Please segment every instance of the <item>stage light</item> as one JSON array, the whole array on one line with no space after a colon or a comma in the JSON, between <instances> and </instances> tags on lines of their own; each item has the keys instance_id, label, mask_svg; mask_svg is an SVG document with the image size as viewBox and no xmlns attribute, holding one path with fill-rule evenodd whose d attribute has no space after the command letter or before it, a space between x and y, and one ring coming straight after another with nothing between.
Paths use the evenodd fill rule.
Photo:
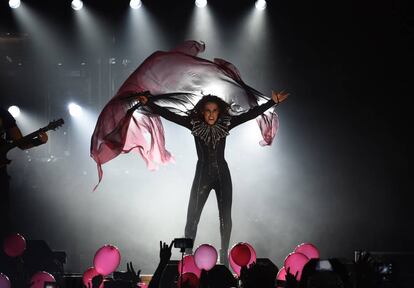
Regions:
<instances>
[{"instance_id":1,"label":"stage light","mask_svg":"<svg viewBox=\"0 0 414 288\"><path fill-rule=\"evenodd\" d=\"M260 10L264 10L266 8L267 4L265 0L257 0L255 4L256 9Z\"/></svg>"},{"instance_id":2,"label":"stage light","mask_svg":"<svg viewBox=\"0 0 414 288\"><path fill-rule=\"evenodd\" d=\"M196 0L195 2L196 6L201 8L206 6L207 4L207 0Z\"/></svg>"},{"instance_id":3,"label":"stage light","mask_svg":"<svg viewBox=\"0 0 414 288\"><path fill-rule=\"evenodd\" d=\"M69 112L72 117L79 117L82 113L82 108L78 105L74 103L70 103L68 106Z\"/></svg>"},{"instance_id":4,"label":"stage light","mask_svg":"<svg viewBox=\"0 0 414 288\"><path fill-rule=\"evenodd\" d=\"M136 9L140 8L142 4L141 0L131 0L130 2L130 6L132 9Z\"/></svg>"},{"instance_id":5,"label":"stage light","mask_svg":"<svg viewBox=\"0 0 414 288\"><path fill-rule=\"evenodd\" d=\"M9 113L14 117L17 118L20 114L20 110L18 106L12 105L14 106L10 106L8 109Z\"/></svg>"},{"instance_id":6,"label":"stage light","mask_svg":"<svg viewBox=\"0 0 414 288\"><path fill-rule=\"evenodd\" d=\"M9 0L9 7L15 9L19 7L20 7L21 3L21 1L19 0Z\"/></svg>"},{"instance_id":7,"label":"stage light","mask_svg":"<svg viewBox=\"0 0 414 288\"><path fill-rule=\"evenodd\" d=\"M71 5L72 9L77 10L78 10L82 9L83 5L83 2L80 0L73 0L71 3Z\"/></svg>"}]
</instances>

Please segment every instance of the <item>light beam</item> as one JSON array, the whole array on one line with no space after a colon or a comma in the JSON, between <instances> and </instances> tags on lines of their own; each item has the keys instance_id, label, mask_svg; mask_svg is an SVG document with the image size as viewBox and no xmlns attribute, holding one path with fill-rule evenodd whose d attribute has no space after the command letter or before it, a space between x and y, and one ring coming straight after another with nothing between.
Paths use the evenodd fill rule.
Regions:
<instances>
[{"instance_id":1,"label":"light beam","mask_svg":"<svg viewBox=\"0 0 414 288\"><path fill-rule=\"evenodd\" d=\"M19 116L21 112L18 106L12 105L14 106L10 106L8 109L9 113L15 118L19 117Z\"/></svg>"}]
</instances>

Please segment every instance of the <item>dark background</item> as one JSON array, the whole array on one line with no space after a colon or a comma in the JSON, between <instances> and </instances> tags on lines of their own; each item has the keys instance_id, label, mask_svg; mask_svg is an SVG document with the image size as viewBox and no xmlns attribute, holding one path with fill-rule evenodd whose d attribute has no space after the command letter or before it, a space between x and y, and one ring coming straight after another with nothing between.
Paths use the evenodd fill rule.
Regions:
<instances>
[{"instance_id":1,"label":"dark background","mask_svg":"<svg viewBox=\"0 0 414 288\"><path fill-rule=\"evenodd\" d=\"M414 15L407 4L397 1L332 1L325 3L314 1L268 1L262 29L240 32L254 6L254 1L209 1L208 8L212 22L190 32L196 7L192 1L143 1L146 17L139 28L128 26L128 1L84 1L84 5L99 21L88 28L91 34L81 34L69 1L23 1L37 20L27 29L4 0L0 4L0 103L4 108L15 103L39 120L39 124L29 121L32 126L18 122L25 134L54 118L64 117L67 121L63 129L49 133L51 139L47 145L27 152L14 151L8 155L15 160L8 171L12 178L12 206L17 227L28 239L46 239L53 248L68 251L69 257L68 269L74 271L86 268L95 250L104 243L115 243L150 274L156 263L158 239L166 241L182 234L187 199L194 171L194 163L188 163L188 156L194 162L194 149L191 137L171 124L166 124L167 138L177 159L177 165L158 172L148 172L141 161L127 155L107 169L101 191L91 193L96 177L94 164L88 155L90 131L78 135L79 126L71 120L66 108L67 101L76 101L91 111L92 129L97 114L129 74L154 50L169 50L191 36L206 42L206 52L202 57L227 59L238 67L246 82L269 95L271 89L284 89L292 94L279 109L281 126L278 137L271 148L259 148L257 141L240 144L244 138L234 135L228 144L227 153L235 185L233 218L234 226L232 242L249 241L255 246L259 256L268 257L280 266L284 256L299 243L308 241L316 244L324 257L340 256L352 259L354 249L382 251L412 251L413 234L411 163L411 117ZM200 226L199 241L218 243L218 221L206 222ZM169 183L171 190L180 189L187 193L171 206L168 200L177 191L157 192L161 184ZM214 216L217 209L213 201L202 217ZM248 153L256 149L268 149L255 159L248 158ZM148 192L138 192L132 187L147 187ZM149 205L164 212L146 211ZM124 203L134 203L141 208L133 209ZM168 140L176 136L181 140Z\"/></svg>"}]
</instances>

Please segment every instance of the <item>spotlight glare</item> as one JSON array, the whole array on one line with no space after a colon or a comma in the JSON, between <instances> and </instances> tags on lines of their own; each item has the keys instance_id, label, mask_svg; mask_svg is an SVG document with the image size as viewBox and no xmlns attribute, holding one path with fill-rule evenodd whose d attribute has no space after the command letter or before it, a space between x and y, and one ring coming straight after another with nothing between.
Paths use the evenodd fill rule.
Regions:
<instances>
[{"instance_id":1,"label":"spotlight glare","mask_svg":"<svg viewBox=\"0 0 414 288\"><path fill-rule=\"evenodd\" d=\"M20 110L18 106L12 105L14 106L10 106L8 109L8 112L15 118L17 118L20 114Z\"/></svg>"},{"instance_id":2,"label":"spotlight glare","mask_svg":"<svg viewBox=\"0 0 414 288\"><path fill-rule=\"evenodd\" d=\"M261 10L267 9L266 8L267 4L265 0L257 0L255 3L255 5L256 9Z\"/></svg>"},{"instance_id":3,"label":"spotlight glare","mask_svg":"<svg viewBox=\"0 0 414 288\"><path fill-rule=\"evenodd\" d=\"M79 117L82 113L82 108L78 105L74 103L71 103L68 105L69 113L72 117Z\"/></svg>"},{"instance_id":4,"label":"spotlight glare","mask_svg":"<svg viewBox=\"0 0 414 288\"><path fill-rule=\"evenodd\" d=\"M80 0L73 0L71 3L71 5L72 9L77 10L78 10L82 9L83 5L83 2Z\"/></svg>"},{"instance_id":5,"label":"spotlight glare","mask_svg":"<svg viewBox=\"0 0 414 288\"><path fill-rule=\"evenodd\" d=\"M130 6L132 9L136 9L140 8L142 4L141 0L131 0L130 2Z\"/></svg>"},{"instance_id":6,"label":"spotlight glare","mask_svg":"<svg viewBox=\"0 0 414 288\"><path fill-rule=\"evenodd\" d=\"M21 3L21 1L19 0L9 0L9 7L15 9L19 7L20 7Z\"/></svg>"},{"instance_id":7,"label":"spotlight glare","mask_svg":"<svg viewBox=\"0 0 414 288\"><path fill-rule=\"evenodd\" d=\"M207 4L207 0L196 0L195 2L196 6L202 8L206 6Z\"/></svg>"}]
</instances>

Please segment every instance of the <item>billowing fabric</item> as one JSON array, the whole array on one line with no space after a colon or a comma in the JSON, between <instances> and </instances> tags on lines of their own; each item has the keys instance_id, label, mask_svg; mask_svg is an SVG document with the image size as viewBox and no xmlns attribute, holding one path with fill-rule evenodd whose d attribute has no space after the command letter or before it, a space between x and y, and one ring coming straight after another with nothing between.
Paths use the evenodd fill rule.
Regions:
<instances>
[{"instance_id":1,"label":"billowing fabric","mask_svg":"<svg viewBox=\"0 0 414 288\"><path fill-rule=\"evenodd\" d=\"M194 41L187 41L170 51L158 51L149 56L128 78L123 84L115 96L109 101L100 114L91 141L91 156L98 165L99 182L101 181L103 173L101 165L111 160L120 154L132 151L139 153L150 170L156 169L159 164L165 164L174 160L170 152L166 150L163 127L159 117L148 106L138 106L134 94L148 90L151 94L152 101L178 115L186 115L203 96L210 94L218 96L231 105L233 115L238 115L256 106L268 98L243 82L237 69L233 64L221 59L210 61L196 56L205 50L205 44ZM277 114L271 111L261 115L257 119L263 138L260 145L271 145L277 131L278 121ZM144 136L146 132L150 134L151 142L147 143Z\"/></svg>"}]
</instances>

